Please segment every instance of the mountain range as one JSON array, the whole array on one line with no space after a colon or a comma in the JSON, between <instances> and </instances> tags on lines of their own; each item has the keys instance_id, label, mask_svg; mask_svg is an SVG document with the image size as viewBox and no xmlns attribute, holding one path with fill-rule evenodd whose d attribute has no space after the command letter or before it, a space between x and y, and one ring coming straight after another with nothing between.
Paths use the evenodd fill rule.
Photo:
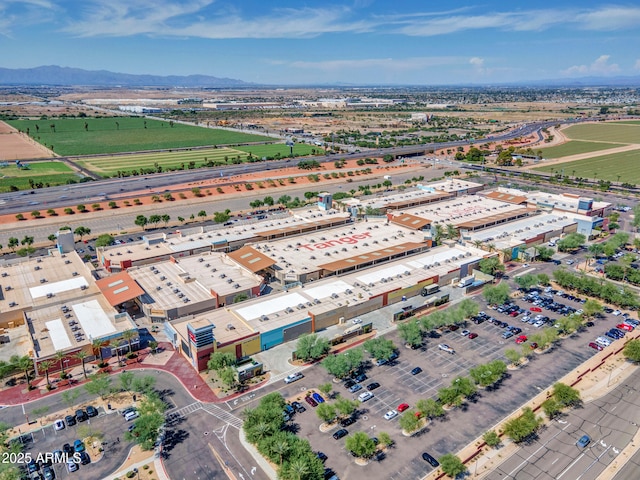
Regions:
<instances>
[{"instance_id":1,"label":"mountain range","mask_svg":"<svg viewBox=\"0 0 640 480\"><path fill-rule=\"evenodd\" d=\"M240 87L252 85L241 80L203 75L176 76L142 75L119 73L103 70L94 71L75 68L63 67L52 65L21 69L14 69L0 68L0 85L38 85L61 86L105 86L114 87L118 86L131 87Z\"/></svg>"}]
</instances>

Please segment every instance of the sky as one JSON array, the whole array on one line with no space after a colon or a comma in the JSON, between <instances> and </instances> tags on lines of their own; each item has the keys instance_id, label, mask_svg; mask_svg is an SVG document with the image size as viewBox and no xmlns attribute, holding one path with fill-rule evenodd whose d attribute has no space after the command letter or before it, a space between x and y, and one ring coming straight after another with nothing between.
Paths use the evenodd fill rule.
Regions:
<instances>
[{"instance_id":1,"label":"sky","mask_svg":"<svg viewBox=\"0 0 640 480\"><path fill-rule=\"evenodd\" d=\"M26 68L49 65L135 74L172 75L202 74L270 85L407 85L492 84L593 76L640 76L640 2L604 3L590 0L543 2L490 0L474 3L468 1L390 0L296 0L0 0L0 68Z\"/></svg>"}]
</instances>

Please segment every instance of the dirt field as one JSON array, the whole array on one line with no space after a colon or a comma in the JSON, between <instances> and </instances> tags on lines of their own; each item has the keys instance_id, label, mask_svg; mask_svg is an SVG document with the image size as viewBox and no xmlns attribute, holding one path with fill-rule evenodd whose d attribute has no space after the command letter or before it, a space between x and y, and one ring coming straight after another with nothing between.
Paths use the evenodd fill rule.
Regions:
<instances>
[{"instance_id":1,"label":"dirt field","mask_svg":"<svg viewBox=\"0 0 640 480\"><path fill-rule=\"evenodd\" d=\"M24 160L42 158L50 158L55 155L43 146L30 139L25 135L20 133L16 130L4 122L0 122L0 161L7 161Z\"/></svg>"}]
</instances>

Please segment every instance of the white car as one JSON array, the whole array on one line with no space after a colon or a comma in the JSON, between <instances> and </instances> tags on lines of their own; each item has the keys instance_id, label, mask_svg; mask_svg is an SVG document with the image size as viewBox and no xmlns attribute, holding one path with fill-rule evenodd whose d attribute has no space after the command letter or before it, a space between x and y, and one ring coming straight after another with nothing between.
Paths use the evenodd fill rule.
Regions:
<instances>
[{"instance_id":1,"label":"white car","mask_svg":"<svg viewBox=\"0 0 640 480\"><path fill-rule=\"evenodd\" d=\"M522 323L523 322L527 322L529 321L531 317L528 315L526 315L521 318Z\"/></svg>"},{"instance_id":2,"label":"white car","mask_svg":"<svg viewBox=\"0 0 640 480\"><path fill-rule=\"evenodd\" d=\"M390 420L394 418L398 415L398 412L395 410L390 410L384 414L384 419L386 420Z\"/></svg>"},{"instance_id":3,"label":"white car","mask_svg":"<svg viewBox=\"0 0 640 480\"><path fill-rule=\"evenodd\" d=\"M298 372L296 373L291 374L284 378L284 383L289 384L298 380L304 377L304 375L302 373Z\"/></svg>"},{"instance_id":4,"label":"white car","mask_svg":"<svg viewBox=\"0 0 640 480\"><path fill-rule=\"evenodd\" d=\"M369 391L361 393L358 397L358 399L360 402L364 402L374 397L374 394Z\"/></svg>"},{"instance_id":5,"label":"white car","mask_svg":"<svg viewBox=\"0 0 640 480\"><path fill-rule=\"evenodd\" d=\"M463 336L467 336L471 333L470 331L465 329L466 330L463 330L459 333Z\"/></svg>"},{"instance_id":6,"label":"white car","mask_svg":"<svg viewBox=\"0 0 640 480\"><path fill-rule=\"evenodd\" d=\"M539 320L533 324L534 327L539 328L545 325L545 322L541 320Z\"/></svg>"},{"instance_id":7,"label":"white car","mask_svg":"<svg viewBox=\"0 0 640 480\"><path fill-rule=\"evenodd\" d=\"M612 315L617 316L621 315L623 313L619 310L614 310L616 311L612 312Z\"/></svg>"},{"instance_id":8,"label":"white car","mask_svg":"<svg viewBox=\"0 0 640 480\"><path fill-rule=\"evenodd\" d=\"M57 431L62 430L65 428L65 424L63 420L61 419L59 419L54 422L54 429Z\"/></svg>"},{"instance_id":9,"label":"white car","mask_svg":"<svg viewBox=\"0 0 640 480\"><path fill-rule=\"evenodd\" d=\"M610 346L612 342L609 338L601 336L595 339L595 343L604 347Z\"/></svg>"},{"instance_id":10,"label":"white car","mask_svg":"<svg viewBox=\"0 0 640 480\"><path fill-rule=\"evenodd\" d=\"M456 353L455 352L454 349L449 346L446 344L439 344L438 347L439 349L449 353L452 354Z\"/></svg>"},{"instance_id":11,"label":"white car","mask_svg":"<svg viewBox=\"0 0 640 480\"><path fill-rule=\"evenodd\" d=\"M358 324L362 323L362 320L360 318L356 318L352 320L353 325L354 324Z\"/></svg>"}]
</instances>

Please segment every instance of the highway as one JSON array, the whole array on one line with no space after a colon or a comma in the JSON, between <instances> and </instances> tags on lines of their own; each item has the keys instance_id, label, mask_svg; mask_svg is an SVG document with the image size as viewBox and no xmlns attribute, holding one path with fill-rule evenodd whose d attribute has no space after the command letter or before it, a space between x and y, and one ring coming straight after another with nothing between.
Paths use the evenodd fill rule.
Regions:
<instances>
[{"instance_id":1,"label":"highway","mask_svg":"<svg viewBox=\"0 0 640 480\"><path fill-rule=\"evenodd\" d=\"M172 172L125 178L116 178L28 191L0 193L0 210L4 213L16 213L77 205L83 203L89 205L117 195L118 199L133 198L141 191L160 192L175 184L183 184L211 179L261 171L275 170L296 164L300 160L284 159L266 163L262 162ZM469 144L468 140L391 148L336 155L329 155L313 158L322 163L333 162L338 159L355 159L386 155L403 156L424 154L431 150L452 148ZM540 131L558 123L558 120L526 124L506 133L473 141L477 144L486 142L504 141L536 133L541 138ZM585 121L590 119L579 119ZM127 197L128 192L131 196Z\"/></svg>"},{"instance_id":2,"label":"highway","mask_svg":"<svg viewBox=\"0 0 640 480\"><path fill-rule=\"evenodd\" d=\"M640 387L640 370L636 370L625 382L603 397L568 412L541 430L538 437L519 448L517 452L486 476L486 480L595 480L631 440L638 430L640 419L640 399L638 395ZM590 435L591 443L583 449L576 446L576 441L584 434Z\"/></svg>"}]
</instances>

